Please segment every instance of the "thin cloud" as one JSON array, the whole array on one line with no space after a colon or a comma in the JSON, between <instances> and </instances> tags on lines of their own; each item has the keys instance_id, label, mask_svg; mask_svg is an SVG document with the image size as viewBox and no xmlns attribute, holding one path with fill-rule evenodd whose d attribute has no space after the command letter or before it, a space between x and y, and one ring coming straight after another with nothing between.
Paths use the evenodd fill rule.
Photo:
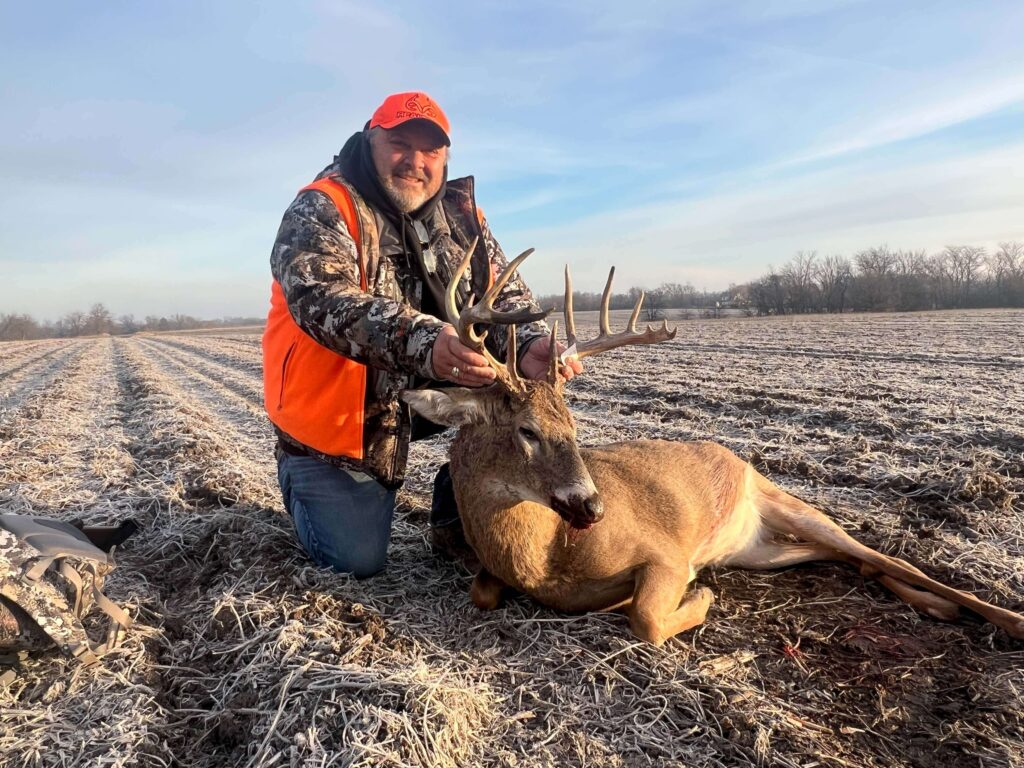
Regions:
<instances>
[{"instance_id":1,"label":"thin cloud","mask_svg":"<svg viewBox=\"0 0 1024 768\"><path fill-rule=\"evenodd\" d=\"M845 138L793 158L788 162L795 163L811 162L875 148L929 134L1010 108L1024 106L1024 74L1018 74L994 83L971 84L956 95L945 93L934 96L931 100L913 105L901 105L898 116L880 119Z\"/></svg>"}]
</instances>

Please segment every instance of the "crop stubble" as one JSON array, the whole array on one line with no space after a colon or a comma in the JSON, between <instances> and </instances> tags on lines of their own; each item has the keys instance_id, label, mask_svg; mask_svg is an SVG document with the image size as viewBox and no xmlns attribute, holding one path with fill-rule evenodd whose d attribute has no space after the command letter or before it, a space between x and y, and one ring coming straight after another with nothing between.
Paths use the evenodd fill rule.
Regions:
<instances>
[{"instance_id":1,"label":"crop stubble","mask_svg":"<svg viewBox=\"0 0 1024 768\"><path fill-rule=\"evenodd\" d=\"M1024 765L1021 645L969 617L951 626L923 618L843 565L811 565L779 573L719 572L700 576L719 596L706 625L657 650L634 641L617 615L565 616L520 598L494 614L480 614L467 602L468 572L429 554L423 531L433 468L445 456L446 436L417 445L398 509L388 573L363 583L310 566L296 547L274 480L273 436L262 414L258 335L179 335L0 344L0 510L103 522L135 516L145 529L122 548L107 592L136 616L136 626L101 669L81 672L54 656L30 661L12 688L0 693L0 765L594 765ZM1019 610L1024 590L1024 313L1003 311L685 322L669 345L616 351L593 361L568 390L584 444L643 437L718 440L753 461L782 486L826 510L867 543L917 562L934 575ZM581 336L593 331L593 318L580 316Z\"/></svg>"}]
</instances>

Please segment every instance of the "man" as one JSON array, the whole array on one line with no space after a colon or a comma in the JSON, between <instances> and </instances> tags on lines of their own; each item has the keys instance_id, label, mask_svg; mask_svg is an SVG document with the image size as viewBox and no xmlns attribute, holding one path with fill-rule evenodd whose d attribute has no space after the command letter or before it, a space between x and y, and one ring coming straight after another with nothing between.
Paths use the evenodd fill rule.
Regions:
<instances>
[{"instance_id":1,"label":"man","mask_svg":"<svg viewBox=\"0 0 1024 768\"><path fill-rule=\"evenodd\" d=\"M449 121L439 106L422 91L388 96L362 130L350 138L333 162L302 190L285 213L271 256L272 302L263 341L265 407L278 435L278 474L284 500L303 548L317 563L365 578L384 567L397 487L402 484L413 426L408 409L397 397L403 388L433 384L485 386L496 377L485 358L459 342L455 329L441 319L445 286L473 240L480 238L467 276L459 287L460 302L472 293L479 297L508 262L475 203L472 177L448 181ZM548 362L548 326L539 321L517 327L516 339L520 372L531 379L544 377ZM525 283L517 276L504 288L494 305L498 309L537 308ZM457 522L446 473L439 472L431 524ZM487 336L491 351L503 357L509 328L495 325ZM577 359L562 368L567 378L582 370Z\"/></svg>"}]
</instances>

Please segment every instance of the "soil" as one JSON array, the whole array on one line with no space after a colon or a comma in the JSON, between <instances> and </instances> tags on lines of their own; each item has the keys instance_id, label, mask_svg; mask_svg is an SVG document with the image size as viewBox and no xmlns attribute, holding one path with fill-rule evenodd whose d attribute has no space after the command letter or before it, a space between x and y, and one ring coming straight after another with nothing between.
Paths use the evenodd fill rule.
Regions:
<instances>
[{"instance_id":1,"label":"soil","mask_svg":"<svg viewBox=\"0 0 1024 768\"><path fill-rule=\"evenodd\" d=\"M520 596L493 613L480 613L468 601L469 571L431 554L424 524L434 469L444 460L450 435L414 445L408 481L400 493L387 572L362 582L315 567L299 550L276 483L272 431L262 412L259 334L231 331L0 344L0 511L110 524L134 517L143 529L119 549L105 592L132 615L136 624L101 667L85 670L53 653L27 659L15 683L0 692L0 765L375 766L1024 766L1024 645L969 615L951 624L922 617L847 566L816 563L779 572L706 571L697 579L718 597L705 624L656 648L637 641L617 614L564 615ZM676 340L655 347L618 350L594 359L566 391L585 445L637 438L717 440L747 458L782 487L824 510L866 544L912 561L931 575L1015 611L1024 608L1024 313L1015 310L682 321ZM576 326L583 337L595 332L596 320L582 312Z\"/></svg>"}]
</instances>

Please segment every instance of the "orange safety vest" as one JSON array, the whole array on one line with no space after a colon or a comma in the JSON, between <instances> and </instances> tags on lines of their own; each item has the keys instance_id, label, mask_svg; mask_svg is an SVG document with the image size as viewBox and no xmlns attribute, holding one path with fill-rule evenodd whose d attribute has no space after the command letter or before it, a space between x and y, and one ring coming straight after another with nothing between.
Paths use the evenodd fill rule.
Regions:
<instances>
[{"instance_id":1,"label":"orange safety vest","mask_svg":"<svg viewBox=\"0 0 1024 768\"><path fill-rule=\"evenodd\" d=\"M359 460L364 458L363 432L365 412L367 367L324 347L303 331L291 316L280 284L275 279L272 285L271 306L262 341L264 360L264 404L270 420L290 437L322 454L348 457ZM314 190L326 194L336 205L354 240L359 257L360 288L366 292L368 284L358 215L350 193L344 185L328 177L309 184L300 191Z\"/></svg>"}]
</instances>

